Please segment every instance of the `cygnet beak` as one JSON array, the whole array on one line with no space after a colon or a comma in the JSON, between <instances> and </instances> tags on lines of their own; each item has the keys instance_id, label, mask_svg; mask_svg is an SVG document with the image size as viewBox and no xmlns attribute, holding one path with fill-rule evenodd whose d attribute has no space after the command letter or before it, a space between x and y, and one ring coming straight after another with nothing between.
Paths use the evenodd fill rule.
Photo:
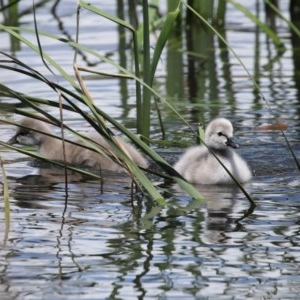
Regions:
<instances>
[{"instance_id":1,"label":"cygnet beak","mask_svg":"<svg viewBox=\"0 0 300 300\"><path fill-rule=\"evenodd\" d=\"M239 148L239 144L235 142L236 141L232 138L229 138L227 137L226 145L233 148L237 148L235 149Z\"/></svg>"},{"instance_id":2,"label":"cygnet beak","mask_svg":"<svg viewBox=\"0 0 300 300\"><path fill-rule=\"evenodd\" d=\"M16 144L18 144L18 142L17 138L18 134L15 135L7 141L7 144L11 145Z\"/></svg>"}]
</instances>

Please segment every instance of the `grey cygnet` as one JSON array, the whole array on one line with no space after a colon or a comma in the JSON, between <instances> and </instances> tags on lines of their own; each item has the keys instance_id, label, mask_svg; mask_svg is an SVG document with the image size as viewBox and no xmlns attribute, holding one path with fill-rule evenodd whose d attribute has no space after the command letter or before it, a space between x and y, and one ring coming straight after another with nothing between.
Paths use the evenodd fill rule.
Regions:
<instances>
[{"instance_id":1,"label":"grey cygnet","mask_svg":"<svg viewBox=\"0 0 300 300\"><path fill-rule=\"evenodd\" d=\"M16 134L7 142L11 144L33 145L38 146L40 155L51 160L64 161L62 140L52 137L46 134L54 135L53 131L47 123L36 119L25 117L19 124L29 128L18 127ZM67 163L95 169L102 169L115 171L119 172L124 171L123 167L108 157L96 152L80 146L67 142L65 142L65 158ZM125 153L139 166L144 168L148 168L148 162L134 146L123 141L120 138L116 137L116 141L122 146L124 146ZM93 142L100 147L107 149L114 156L111 148L105 139L99 133L94 133L86 135ZM84 144L81 140L75 143ZM37 130L41 132L33 131Z\"/></svg>"},{"instance_id":2,"label":"grey cygnet","mask_svg":"<svg viewBox=\"0 0 300 300\"><path fill-rule=\"evenodd\" d=\"M211 149L230 172L240 183L244 183L250 181L252 174L245 160L238 155L232 148L239 148L239 145L233 140L233 127L230 121L224 118L217 118L209 123L205 131L205 144L211 148ZM233 181L229 174L217 160L206 146L202 145L189 148L180 158L178 162L174 165L174 169L184 177L188 182L199 184L228 184L233 183Z\"/></svg>"}]
</instances>

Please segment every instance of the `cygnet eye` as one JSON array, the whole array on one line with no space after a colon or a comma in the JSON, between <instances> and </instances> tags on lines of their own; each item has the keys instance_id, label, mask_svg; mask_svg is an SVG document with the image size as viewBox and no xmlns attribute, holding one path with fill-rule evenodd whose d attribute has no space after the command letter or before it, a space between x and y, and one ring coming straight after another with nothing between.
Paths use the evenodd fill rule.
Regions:
<instances>
[{"instance_id":1,"label":"cygnet eye","mask_svg":"<svg viewBox=\"0 0 300 300\"><path fill-rule=\"evenodd\" d=\"M222 136L224 134L221 132L216 133L219 135L217 136Z\"/></svg>"},{"instance_id":2,"label":"cygnet eye","mask_svg":"<svg viewBox=\"0 0 300 300\"><path fill-rule=\"evenodd\" d=\"M26 131L20 131L18 135L23 136L27 135L29 133Z\"/></svg>"}]
</instances>

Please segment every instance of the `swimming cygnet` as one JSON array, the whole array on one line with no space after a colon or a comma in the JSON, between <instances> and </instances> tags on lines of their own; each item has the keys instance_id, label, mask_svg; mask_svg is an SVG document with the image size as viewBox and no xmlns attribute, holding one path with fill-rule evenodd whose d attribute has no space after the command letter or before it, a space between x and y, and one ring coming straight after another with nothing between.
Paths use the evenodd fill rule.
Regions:
<instances>
[{"instance_id":1,"label":"swimming cygnet","mask_svg":"<svg viewBox=\"0 0 300 300\"><path fill-rule=\"evenodd\" d=\"M217 118L209 123L205 131L205 143L215 154L235 178L241 183L248 182L252 177L251 172L247 164L232 148L239 148L239 146L233 139L233 127L230 121L224 118ZM199 184L228 184L234 182L231 177L206 146L202 145L203 146L195 146L188 149L174 166L174 169L184 177L188 182Z\"/></svg>"},{"instance_id":2,"label":"swimming cygnet","mask_svg":"<svg viewBox=\"0 0 300 300\"><path fill-rule=\"evenodd\" d=\"M55 135L52 130L46 122L26 117L21 121L20 125L33 129L33 130L21 127L18 127L16 134L7 142L11 144L34 145L38 146L40 155L51 160L64 161L64 157L62 140L46 135L47 134ZM116 163L111 159L91 150L71 143L65 142L65 158L67 163L95 169L102 169L116 171L124 171L123 167ZM125 150L134 162L141 167L147 168L148 164L146 160L134 146L123 141L120 138L116 137L118 143L122 144L124 146ZM112 152L111 148L105 139L99 133L92 133L94 134L85 135L90 138L92 142ZM46 133L45 134L34 131L37 130ZM75 143L83 144L82 140Z\"/></svg>"}]
</instances>

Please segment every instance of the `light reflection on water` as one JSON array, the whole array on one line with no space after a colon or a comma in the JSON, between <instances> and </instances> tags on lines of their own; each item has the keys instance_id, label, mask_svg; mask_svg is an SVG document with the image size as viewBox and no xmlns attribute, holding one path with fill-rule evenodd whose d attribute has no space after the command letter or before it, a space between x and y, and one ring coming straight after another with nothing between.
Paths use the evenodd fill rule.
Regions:
<instances>
[{"instance_id":1,"label":"light reflection on water","mask_svg":"<svg viewBox=\"0 0 300 300\"><path fill-rule=\"evenodd\" d=\"M48 295L56 299L70 299L74 297L103 298L114 295L125 295L124 298L137 297L145 293L149 297L166 296L173 299L189 295L197 297L234 297L238 291L241 298L247 296L256 298L268 294L283 297L287 294L296 296L299 291L298 285L299 241L298 237L299 229L298 221L300 214L297 202L298 186L287 185L283 191L282 184L274 184L274 177L268 182L269 177L257 176L247 188L258 201L258 206L251 215L242 219L250 204L239 191L231 187L200 187L207 200L205 204L193 203L175 186L169 188L173 195L170 201L180 206L193 205L186 211L166 206L154 219L143 219L142 216L148 209L141 204L143 200L147 206L148 199L141 199L136 195L132 206L128 182L121 177L116 185L113 181L106 184L107 189L102 196L99 192L99 181L75 182L70 184L67 211L63 214L66 196L63 184L55 171L56 177L51 177L52 169L45 169L40 176L32 175L19 178L11 191L12 199L12 220L11 229L6 247L1 250L3 263L2 275L6 279L1 285L9 291L4 293L14 299L24 299L29 289L30 299L37 299ZM288 184L294 177L284 176ZM35 284L28 288L28 280ZM277 176L277 181L282 180L282 176Z\"/></svg>"},{"instance_id":2,"label":"light reflection on water","mask_svg":"<svg viewBox=\"0 0 300 300\"><path fill-rule=\"evenodd\" d=\"M242 147L240 151L254 170L255 176L252 183L246 186L247 190L256 200L258 205L252 213L248 216L249 203L242 193L233 188L198 187L207 200L204 204L193 201L174 186L163 186L167 199L172 205L161 209L157 216L145 218L151 209L151 200L138 194L131 197L130 181L121 176L111 176L106 178L103 189L98 181L72 177L68 187L68 198L66 194L63 173L56 169L33 166L20 154L1 148L1 152L9 178L11 201L11 225L8 241L0 248L0 299L127 299L142 298L181 299L185 298L206 299L221 299L268 298L297 299L300 292L299 262L299 219L300 215L299 194L299 174L282 137L278 132L260 132L252 130L258 123L270 120L270 114L261 99L255 104L255 94L248 79L240 66L232 65L233 81L232 87L235 103L227 103L225 84L220 78L220 95L224 96L224 102L216 102L220 114L233 120ZM274 66L275 78L269 78L269 72L261 82L262 91L275 107L280 116L289 123L287 135L299 157L298 137L299 131L296 97L297 90L291 82L291 56L288 52L282 63ZM125 123L134 122L134 113L127 106L120 104L119 80L90 80L86 83L95 96L96 103L108 113ZM174 149L161 149L171 162L182 149L176 146L182 141L188 145L193 143L193 134L164 107L166 126L169 140L175 143ZM209 119L214 113L208 104L186 103L175 103L193 126L199 121L199 116ZM10 77L4 71L0 76L1 82L16 85L25 92L31 91L35 95L53 99L55 95L40 85L34 86L23 78ZM241 54L250 71L252 70L251 48L245 46L249 36L245 32L230 33L229 40ZM45 42L45 48L72 74L71 57L65 48L53 47ZM12 127L1 124L1 140L8 140L12 133ZM97 22L91 19L89 23L89 35L84 42L91 43L93 31L98 32ZM67 120L80 130L86 125L68 115ZM66 15L64 19L69 26L70 32L74 34L73 16ZM129 84L128 103L133 105L134 86ZM99 50L102 54L115 48L110 41ZM30 55L28 49L22 49L19 58L24 59ZM154 120L153 133L158 135L158 127ZM5 228L3 212L0 216L1 227ZM11 113L4 113L4 118L16 118ZM63 5L74 5L73 1L61 1ZM37 61L32 61L32 66L44 67ZM40 25L47 23L42 17ZM241 27L248 28L248 21ZM50 111L57 116L58 111ZM4 228L0 240L3 241ZM47 25L50 32L53 28ZM67 207L64 214L66 199Z\"/></svg>"}]
</instances>

